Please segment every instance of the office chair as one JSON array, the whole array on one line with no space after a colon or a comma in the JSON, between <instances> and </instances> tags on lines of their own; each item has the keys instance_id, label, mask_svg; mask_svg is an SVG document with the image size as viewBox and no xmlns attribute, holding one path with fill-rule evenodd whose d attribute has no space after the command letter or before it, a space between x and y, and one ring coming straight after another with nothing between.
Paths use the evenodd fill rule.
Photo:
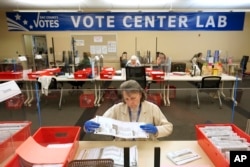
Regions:
<instances>
[{"instance_id":1,"label":"office chair","mask_svg":"<svg viewBox=\"0 0 250 167\"><path fill-rule=\"evenodd\" d=\"M128 66L124 69L126 69L126 80L136 80L141 86L143 88L147 91L148 90L148 86L146 78L146 71L144 66L140 66L132 67Z\"/></svg>"},{"instance_id":2,"label":"office chair","mask_svg":"<svg viewBox=\"0 0 250 167\"><path fill-rule=\"evenodd\" d=\"M73 160L69 162L68 167L113 167L114 165L114 160L112 159L85 159L81 160Z\"/></svg>"},{"instance_id":3,"label":"office chair","mask_svg":"<svg viewBox=\"0 0 250 167\"><path fill-rule=\"evenodd\" d=\"M221 77L219 76L205 76L207 77L203 77L201 83L200 82L197 86L196 96L197 94L197 102L198 108L200 108L199 93L202 92L211 93L215 93L214 96L215 98L216 92L219 100L220 108L222 108L222 104L220 96L220 87Z\"/></svg>"},{"instance_id":4,"label":"office chair","mask_svg":"<svg viewBox=\"0 0 250 167\"><path fill-rule=\"evenodd\" d=\"M250 76L250 71L246 71L247 69L247 65L249 58L249 56L244 55L241 60L240 65L241 70L242 68L242 77L244 78L246 76Z\"/></svg>"}]
</instances>

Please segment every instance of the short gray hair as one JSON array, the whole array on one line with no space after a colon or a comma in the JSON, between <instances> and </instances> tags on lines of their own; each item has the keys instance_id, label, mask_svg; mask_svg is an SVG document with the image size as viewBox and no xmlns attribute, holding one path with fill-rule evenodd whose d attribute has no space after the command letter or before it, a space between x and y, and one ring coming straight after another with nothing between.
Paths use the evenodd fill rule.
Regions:
<instances>
[{"instance_id":1,"label":"short gray hair","mask_svg":"<svg viewBox=\"0 0 250 167\"><path fill-rule=\"evenodd\" d=\"M124 82L120 85L120 89L121 93L124 91L129 94L132 93L141 93L142 97L141 96L141 101L142 103L145 99L146 101L146 95L145 91L140 85L137 81L133 80L129 80Z\"/></svg>"}]
</instances>

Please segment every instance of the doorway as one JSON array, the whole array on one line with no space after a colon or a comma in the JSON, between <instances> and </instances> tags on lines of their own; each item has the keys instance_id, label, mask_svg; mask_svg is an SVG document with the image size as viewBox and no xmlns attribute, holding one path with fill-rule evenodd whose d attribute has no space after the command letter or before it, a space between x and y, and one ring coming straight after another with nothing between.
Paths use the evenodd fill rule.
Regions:
<instances>
[{"instance_id":1,"label":"doorway","mask_svg":"<svg viewBox=\"0 0 250 167\"><path fill-rule=\"evenodd\" d=\"M28 34L27 36L25 33L24 38L25 52L27 59L27 61L28 69L32 69L34 71L43 70L41 69L49 68L48 57L48 53L47 44L46 35L33 35Z\"/></svg>"}]
</instances>

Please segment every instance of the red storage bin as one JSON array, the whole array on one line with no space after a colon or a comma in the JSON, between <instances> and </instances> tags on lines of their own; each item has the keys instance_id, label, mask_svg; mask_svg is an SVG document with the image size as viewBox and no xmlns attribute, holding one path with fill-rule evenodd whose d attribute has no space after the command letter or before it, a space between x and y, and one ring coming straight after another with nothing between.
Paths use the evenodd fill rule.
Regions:
<instances>
[{"instance_id":1,"label":"red storage bin","mask_svg":"<svg viewBox=\"0 0 250 167\"><path fill-rule=\"evenodd\" d=\"M49 68L44 70L46 71L51 75L55 75L60 72L61 72L61 68Z\"/></svg>"},{"instance_id":2,"label":"red storage bin","mask_svg":"<svg viewBox=\"0 0 250 167\"><path fill-rule=\"evenodd\" d=\"M157 80L155 81L160 80L164 80L165 74L163 71L153 71L151 72L152 80Z\"/></svg>"},{"instance_id":3,"label":"red storage bin","mask_svg":"<svg viewBox=\"0 0 250 167\"><path fill-rule=\"evenodd\" d=\"M49 75L50 75L49 71L44 70L42 71L38 71L32 72L27 74L29 79L36 79L40 77L40 76Z\"/></svg>"},{"instance_id":4,"label":"red storage bin","mask_svg":"<svg viewBox=\"0 0 250 167\"><path fill-rule=\"evenodd\" d=\"M103 67L100 73L100 78L103 79L113 79L111 78L115 75L115 71L113 67Z\"/></svg>"},{"instance_id":5,"label":"red storage bin","mask_svg":"<svg viewBox=\"0 0 250 167\"><path fill-rule=\"evenodd\" d=\"M80 104L80 108L89 108L94 107L95 95L93 94L81 94L79 98Z\"/></svg>"},{"instance_id":6,"label":"red storage bin","mask_svg":"<svg viewBox=\"0 0 250 167\"><path fill-rule=\"evenodd\" d=\"M0 72L0 79L22 79L23 77L23 72Z\"/></svg>"},{"instance_id":7,"label":"red storage bin","mask_svg":"<svg viewBox=\"0 0 250 167\"><path fill-rule=\"evenodd\" d=\"M64 159L63 167L67 167L68 163L73 160L79 146L79 140L81 127L75 126L52 126L50 127L42 127L38 129L32 137L38 144L45 147L49 145L50 144L65 144L72 143L72 146L70 146L69 153L68 152L67 157L68 158ZM5 167L21 167L21 163L20 165L21 159L16 153L13 158L7 163ZM26 140L26 143L22 143L26 145L27 145L30 140ZM49 151L49 149L43 148L47 151ZM58 148L58 151L60 151L60 148ZM45 155L43 156L46 156L46 152ZM33 145L29 146L32 147L32 146Z\"/></svg>"},{"instance_id":8,"label":"red storage bin","mask_svg":"<svg viewBox=\"0 0 250 167\"><path fill-rule=\"evenodd\" d=\"M159 106L161 106L162 102L162 98L160 93L151 93L147 95L147 100Z\"/></svg>"},{"instance_id":9,"label":"red storage bin","mask_svg":"<svg viewBox=\"0 0 250 167\"><path fill-rule=\"evenodd\" d=\"M83 70L85 69L74 72L74 78L77 79L84 79L88 78L91 74L91 71L89 70Z\"/></svg>"},{"instance_id":10,"label":"red storage bin","mask_svg":"<svg viewBox=\"0 0 250 167\"><path fill-rule=\"evenodd\" d=\"M22 122L22 121L8 121L6 122L0 122L0 134L1 132L0 139L0 154L1 152L0 160L0 164L12 154L14 153L18 146L20 146L31 134L30 132L31 122L27 121Z\"/></svg>"},{"instance_id":11,"label":"red storage bin","mask_svg":"<svg viewBox=\"0 0 250 167\"><path fill-rule=\"evenodd\" d=\"M5 101L5 105L6 109L18 109L22 108L23 105L25 100L25 96L22 94L18 94L20 95L17 95Z\"/></svg>"},{"instance_id":12,"label":"red storage bin","mask_svg":"<svg viewBox=\"0 0 250 167\"><path fill-rule=\"evenodd\" d=\"M212 162L213 162L216 167L228 167L230 166L229 162L220 151L208 138L200 129L201 127L210 126L228 126L232 127L232 130L239 136L246 139L248 143L249 141L250 143L250 136L243 131L235 125L233 124L201 124L195 126L197 138L199 144L204 151L208 156Z\"/></svg>"}]
</instances>

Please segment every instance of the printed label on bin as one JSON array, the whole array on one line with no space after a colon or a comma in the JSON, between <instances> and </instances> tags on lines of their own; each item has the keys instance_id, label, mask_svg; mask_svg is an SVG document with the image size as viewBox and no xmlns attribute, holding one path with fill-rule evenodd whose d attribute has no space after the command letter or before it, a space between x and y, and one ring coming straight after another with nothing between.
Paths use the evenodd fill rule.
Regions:
<instances>
[{"instance_id":1,"label":"printed label on bin","mask_svg":"<svg viewBox=\"0 0 250 167\"><path fill-rule=\"evenodd\" d=\"M21 93L21 91L19 87L16 83L15 81L10 81L8 82L7 82L0 84L0 92L1 96L0 97L0 102L4 101Z\"/></svg>"}]
</instances>

